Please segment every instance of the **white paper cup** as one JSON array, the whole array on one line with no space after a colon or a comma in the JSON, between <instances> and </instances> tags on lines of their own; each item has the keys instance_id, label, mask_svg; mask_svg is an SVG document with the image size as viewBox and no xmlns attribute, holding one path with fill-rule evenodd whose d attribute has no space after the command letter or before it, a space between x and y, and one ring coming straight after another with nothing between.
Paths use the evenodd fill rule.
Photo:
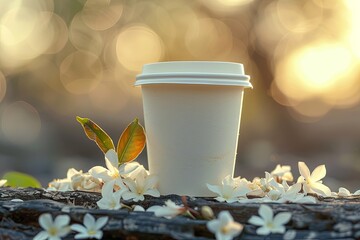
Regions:
<instances>
[{"instance_id":1,"label":"white paper cup","mask_svg":"<svg viewBox=\"0 0 360 240\"><path fill-rule=\"evenodd\" d=\"M213 196L213 193L208 190L206 184L220 184L222 179L227 175L232 175L234 171L244 88L252 87L248 76L244 74L243 65L238 63L218 62L162 62L144 65L142 74L138 75L135 85L141 85L143 98L145 126L147 135L147 150L150 174L156 174L159 178L159 190L161 194L173 194L193 196Z\"/></svg>"}]
</instances>

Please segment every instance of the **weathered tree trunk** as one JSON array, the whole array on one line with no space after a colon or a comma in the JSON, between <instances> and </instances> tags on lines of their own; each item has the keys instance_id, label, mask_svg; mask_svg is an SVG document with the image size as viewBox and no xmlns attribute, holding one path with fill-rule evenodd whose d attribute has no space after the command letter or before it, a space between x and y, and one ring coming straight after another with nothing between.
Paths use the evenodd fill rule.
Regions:
<instances>
[{"instance_id":1,"label":"weathered tree trunk","mask_svg":"<svg viewBox=\"0 0 360 240\"><path fill-rule=\"evenodd\" d=\"M89 213L96 217L109 216L109 221L103 229L105 239L209 239L213 239L214 235L207 230L205 220L195 220L180 216L172 219L159 218L148 212L131 212L125 208L117 211L97 209L96 202L102 197L97 193L93 193L77 191L71 192L49 192L39 189L28 188L24 189L0 188L0 239L32 239L41 229L38 223L39 216L43 213L50 213L54 216L65 213L71 217L71 223L82 223L82 219L85 214ZM256 240L261 239L334 239L341 240L360 239L360 196L340 199L329 198L321 199L319 204L269 204L275 213L284 211L292 212L292 220L286 225L287 231L284 235L278 234L273 234L266 236L256 236L256 227L246 223L252 215L257 215L259 204L255 203L236 203L232 204L224 203L219 203L209 198L187 198L188 205L193 208L204 206L210 206L216 215L222 210L229 210L236 221L245 225L244 231L236 239ZM180 196L170 195L157 198L146 198L143 202L135 203L147 208L154 205L163 205L165 200L170 199L179 204L183 203ZM73 239L75 234L69 234L66 239ZM11 199L21 199L25 202L15 202ZM135 204L131 202L126 202L130 205Z\"/></svg>"}]
</instances>

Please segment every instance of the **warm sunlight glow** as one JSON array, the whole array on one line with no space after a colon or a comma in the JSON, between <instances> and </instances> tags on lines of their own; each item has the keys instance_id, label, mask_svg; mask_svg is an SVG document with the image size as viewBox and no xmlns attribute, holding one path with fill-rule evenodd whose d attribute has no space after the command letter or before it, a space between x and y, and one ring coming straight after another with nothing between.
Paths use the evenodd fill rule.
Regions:
<instances>
[{"instance_id":1,"label":"warm sunlight glow","mask_svg":"<svg viewBox=\"0 0 360 240\"><path fill-rule=\"evenodd\" d=\"M83 94L91 92L98 85L102 79L103 67L98 57L89 52L77 51L67 56L61 64L60 69L60 79L63 85L69 93L78 94Z\"/></svg>"},{"instance_id":2,"label":"warm sunlight glow","mask_svg":"<svg viewBox=\"0 0 360 240\"><path fill-rule=\"evenodd\" d=\"M282 61L278 66L276 73L276 84L283 93L289 97L294 99L303 100L318 96L323 96L330 93L339 85L349 84L347 79L354 69L353 60L350 52L343 46L339 44L330 44L320 43L322 44L308 46L295 51Z\"/></svg>"},{"instance_id":3,"label":"warm sunlight glow","mask_svg":"<svg viewBox=\"0 0 360 240\"><path fill-rule=\"evenodd\" d=\"M130 71L137 72L141 71L143 65L147 63L156 62L161 60L164 54L164 48L163 43L159 36L155 32L149 28L145 26L140 25L136 25L125 29L118 35L116 46L116 51L118 60L123 67Z\"/></svg>"},{"instance_id":4,"label":"warm sunlight glow","mask_svg":"<svg viewBox=\"0 0 360 240\"><path fill-rule=\"evenodd\" d=\"M359 60L360 62L360 17L359 13L360 9L360 1L354 0L345 0L345 4L347 7L349 12L349 16L351 20L350 23L350 27L348 31L347 40L349 43L351 47L353 52Z\"/></svg>"}]
</instances>

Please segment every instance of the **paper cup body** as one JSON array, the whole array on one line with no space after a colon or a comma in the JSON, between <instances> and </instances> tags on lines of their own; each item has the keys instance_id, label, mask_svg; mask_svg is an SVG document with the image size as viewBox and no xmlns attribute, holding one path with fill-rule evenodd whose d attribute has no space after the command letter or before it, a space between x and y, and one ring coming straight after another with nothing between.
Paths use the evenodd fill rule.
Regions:
<instances>
[{"instance_id":1,"label":"paper cup body","mask_svg":"<svg viewBox=\"0 0 360 240\"><path fill-rule=\"evenodd\" d=\"M137 79L136 85L142 86L145 127L147 136L147 149L149 168L150 173L159 176L159 190L162 195L171 194L194 196L211 196L215 195L208 190L206 184L221 184L221 180L228 175L233 175L235 164L244 88L251 86L248 76L244 75L242 64L218 62L168 62L145 65L143 72Z\"/></svg>"}]
</instances>

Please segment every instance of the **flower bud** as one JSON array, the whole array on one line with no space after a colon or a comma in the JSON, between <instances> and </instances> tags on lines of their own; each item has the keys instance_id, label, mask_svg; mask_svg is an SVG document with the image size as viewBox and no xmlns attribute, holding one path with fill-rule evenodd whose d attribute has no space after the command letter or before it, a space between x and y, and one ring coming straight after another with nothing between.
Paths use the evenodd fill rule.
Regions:
<instances>
[{"instance_id":1,"label":"flower bud","mask_svg":"<svg viewBox=\"0 0 360 240\"><path fill-rule=\"evenodd\" d=\"M204 219L209 220L213 219L214 218L214 214L212 210L209 206L203 206L201 209L201 215L202 215Z\"/></svg>"}]
</instances>

